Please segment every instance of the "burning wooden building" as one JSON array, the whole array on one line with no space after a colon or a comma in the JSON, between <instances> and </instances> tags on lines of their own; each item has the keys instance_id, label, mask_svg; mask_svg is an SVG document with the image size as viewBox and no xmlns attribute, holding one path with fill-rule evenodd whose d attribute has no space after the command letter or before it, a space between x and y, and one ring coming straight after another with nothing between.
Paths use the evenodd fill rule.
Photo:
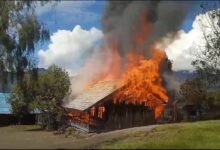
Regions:
<instances>
[{"instance_id":1,"label":"burning wooden building","mask_svg":"<svg viewBox=\"0 0 220 150\"><path fill-rule=\"evenodd\" d=\"M155 123L155 116L154 110L142 103L135 102L135 103L118 102L114 101L114 96L121 87L115 87L116 81L104 81L96 84L76 97L75 99L68 104L64 106L68 113L68 117L71 125L87 132L92 132L107 131L111 130L127 128L131 127L147 125Z\"/></svg>"}]
</instances>

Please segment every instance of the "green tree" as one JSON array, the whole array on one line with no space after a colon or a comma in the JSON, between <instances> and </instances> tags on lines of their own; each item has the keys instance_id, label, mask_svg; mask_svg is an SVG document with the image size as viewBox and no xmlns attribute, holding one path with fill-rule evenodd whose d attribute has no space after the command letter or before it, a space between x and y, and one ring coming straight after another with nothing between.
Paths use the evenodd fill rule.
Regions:
<instances>
[{"instance_id":1,"label":"green tree","mask_svg":"<svg viewBox=\"0 0 220 150\"><path fill-rule=\"evenodd\" d=\"M215 90L211 90L209 91L207 96L209 105L210 105L211 109L215 107L219 107L220 105L220 89L213 89Z\"/></svg>"},{"instance_id":2,"label":"green tree","mask_svg":"<svg viewBox=\"0 0 220 150\"><path fill-rule=\"evenodd\" d=\"M38 4L45 5L46 1L39 2L31 0L23 0L19 1L15 0L5 0L0 2L0 78L5 78L4 73L8 71L11 72L15 72L19 81L23 78L24 70L33 68L35 65L35 63L31 56L34 52L37 42L43 42L49 39L49 32L46 28L44 24L39 20L35 12L35 9ZM3 80L6 81L8 80Z\"/></svg>"},{"instance_id":3,"label":"green tree","mask_svg":"<svg viewBox=\"0 0 220 150\"><path fill-rule=\"evenodd\" d=\"M24 80L22 80L22 82L18 84L13 88L11 96L9 100L10 104L11 102L12 110L13 114L18 118L19 124L23 123L21 122L22 118L29 114L33 110L31 105L34 100L36 96L37 83L35 79L33 79L33 76L27 74L24 76Z\"/></svg>"},{"instance_id":4,"label":"green tree","mask_svg":"<svg viewBox=\"0 0 220 150\"><path fill-rule=\"evenodd\" d=\"M191 80L187 80L180 86L180 90L179 92L180 96L180 100L185 102L187 104L193 104L197 106L198 109L199 107L200 116L203 108L205 108L206 109L208 104L207 101L207 85L205 81L200 78L195 78Z\"/></svg>"},{"instance_id":5,"label":"green tree","mask_svg":"<svg viewBox=\"0 0 220 150\"><path fill-rule=\"evenodd\" d=\"M207 92L205 91L207 91L205 83L200 79L198 78L196 78L191 80L187 80L180 86L180 90L179 92L182 97L183 98L187 101L191 103L198 104L200 103L200 101L205 99L206 97Z\"/></svg>"},{"instance_id":6,"label":"green tree","mask_svg":"<svg viewBox=\"0 0 220 150\"><path fill-rule=\"evenodd\" d=\"M11 97L9 101L11 104L13 113L21 120L24 115L30 114L31 111L40 111L43 115L44 126L50 129L54 129L58 127L58 126L63 120L65 115L65 111L62 106L64 97L68 95L70 90L70 82L68 74L65 70L57 66L53 65L45 72L39 74L37 80L30 74L25 75L23 81L22 79L22 84L17 84L14 88Z\"/></svg>"},{"instance_id":7,"label":"green tree","mask_svg":"<svg viewBox=\"0 0 220 150\"><path fill-rule=\"evenodd\" d=\"M63 118L65 114L65 112L62 106L64 97L68 95L69 94L70 86L70 82L69 77L67 72L58 66L52 65L53 66L49 67L48 71L41 74L39 76L36 100L34 102L37 109L38 109L45 114L47 114L48 118L46 124L48 128L57 128L59 123L61 123Z\"/></svg>"}]
</instances>

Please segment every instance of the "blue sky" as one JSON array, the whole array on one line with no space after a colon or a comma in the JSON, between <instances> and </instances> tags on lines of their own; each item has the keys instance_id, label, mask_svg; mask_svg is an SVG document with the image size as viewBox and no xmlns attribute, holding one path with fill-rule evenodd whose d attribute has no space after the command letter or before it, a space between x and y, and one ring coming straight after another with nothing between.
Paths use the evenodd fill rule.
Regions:
<instances>
[{"instance_id":1,"label":"blue sky","mask_svg":"<svg viewBox=\"0 0 220 150\"><path fill-rule=\"evenodd\" d=\"M84 29L89 29L93 27L101 28L101 17L106 1L75 1L77 2L71 1L62 1L57 3L54 7L51 7L45 11L43 9L39 16L41 20L45 23L50 30L51 33L55 32L59 29L72 30L74 26L79 25ZM48 7L51 6L50 4Z\"/></svg>"}]
</instances>

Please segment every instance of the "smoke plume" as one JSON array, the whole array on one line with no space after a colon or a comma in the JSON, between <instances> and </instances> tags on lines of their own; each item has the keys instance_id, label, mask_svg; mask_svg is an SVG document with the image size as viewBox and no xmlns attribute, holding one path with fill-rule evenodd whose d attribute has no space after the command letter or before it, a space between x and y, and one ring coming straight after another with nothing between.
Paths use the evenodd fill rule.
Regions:
<instances>
[{"instance_id":1,"label":"smoke plume","mask_svg":"<svg viewBox=\"0 0 220 150\"><path fill-rule=\"evenodd\" d=\"M116 67L114 66L120 63L122 70L127 61L125 56L129 53L132 52L143 55L147 58L152 58L151 54L150 49L153 46L165 36L169 35L170 39L169 41L172 42L172 38L175 39L178 30L180 29L185 17L192 6L194 2L184 1L140 1L130 0L132 1L108 1L102 17L102 28L104 35L104 40L99 49L95 51L87 61L79 74L79 79L73 81L72 88L76 94L81 91L93 80L98 77L100 72L109 72L107 70L113 72ZM117 52L120 56L114 54L114 50L112 50L116 44ZM113 63L118 60L121 61L118 63ZM141 33L143 30L146 34ZM121 59L117 59L118 56ZM147 37L142 37L143 35ZM140 32L140 36L138 35Z\"/></svg>"},{"instance_id":2,"label":"smoke plume","mask_svg":"<svg viewBox=\"0 0 220 150\"><path fill-rule=\"evenodd\" d=\"M175 38L175 33L179 30L183 22L183 21L194 2L186 1L108 1L102 20L103 24L103 30L106 37L113 37L119 45L120 53L122 57L130 50L137 49L135 50L144 49L145 57L149 57L149 47L157 41L168 34L172 34ZM151 30L146 41L144 43L142 48L139 47L137 48L134 42L133 38L140 28L140 20L141 16L144 16L146 25L151 26Z\"/></svg>"}]
</instances>

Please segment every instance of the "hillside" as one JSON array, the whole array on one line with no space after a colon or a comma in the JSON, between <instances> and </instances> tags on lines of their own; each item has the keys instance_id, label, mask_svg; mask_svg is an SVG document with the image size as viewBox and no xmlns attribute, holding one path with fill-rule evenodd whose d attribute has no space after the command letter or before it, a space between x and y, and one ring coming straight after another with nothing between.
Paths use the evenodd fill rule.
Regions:
<instances>
[{"instance_id":1,"label":"hillside","mask_svg":"<svg viewBox=\"0 0 220 150\"><path fill-rule=\"evenodd\" d=\"M147 148L151 148L155 149L160 148L182 148L186 149L191 148L196 148L200 149L205 148L205 149L210 148L220 148L220 142L219 144L220 138L220 121L202 121L200 122L189 123L169 124L157 126L156 126L151 130L148 132L142 131L144 132L136 132L132 134L121 140L116 140L108 143L102 144L98 147L101 148L127 148L132 149Z\"/></svg>"},{"instance_id":2,"label":"hillside","mask_svg":"<svg viewBox=\"0 0 220 150\"><path fill-rule=\"evenodd\" d=\"M174 76L176 76L179 80L183 81L187 79L191 79L196 77L196 72L191 72L187 70L181 70L177 71L173 71Z\"/></svg>"}]
</instances>

